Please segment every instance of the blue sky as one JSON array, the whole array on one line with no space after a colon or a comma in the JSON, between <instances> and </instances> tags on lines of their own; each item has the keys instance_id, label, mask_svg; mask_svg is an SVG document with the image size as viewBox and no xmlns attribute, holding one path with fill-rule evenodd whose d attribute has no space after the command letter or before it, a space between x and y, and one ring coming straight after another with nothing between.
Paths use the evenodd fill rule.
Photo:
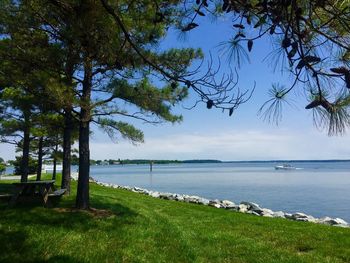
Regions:
<instances>
[{"instance_id":1,"label":"blue sky","mask_svg":"<svg viewBox=\"0 0 350 263\"><path fill-rule=\"evenodd\" d=\"M223 113L217 109L207 110L205 104L200 104L190 111L184 108L192 105L197 98L197 94L191 92L189 98L182 104L177 106L174 111L183 115L184 119L182 123L176 124L147 125L139 122L131 122L144 131L146 143L135 146L126 141L121 140L116 143L111 142L107 135L95 128L91 140L91 158L96 159L140 158L151 159L198 159L247 160L294 159L350 159L350 138L348 133L343 136L333 137L328 137L326 131L321 131L313 126L312 113L304 109L307 102L302 93L297 91L290 95L290 100L294 103L293 107L285 106L283 113L283 120L278 126L264 122L257 114L260 107L269 98L267 92L273 83L289 84L290 79L287 73L282 75L280 71L273 72L274 65L263 60L271 50L272 41L265 39L255 42L250 57L251 63L245 63L239 71L239 85L243 90L252 88L256 81L256 89L250 101L240 107L229 117L227 112ZM212 24L205 22L188 34L185 40L179 38L179 34L175 32L170 33L161 47L198 47L202 48L206 56L211 52L214 58L220 55L218 46L220 42L229 40L234 34L231 21L220 19ZM0 156L6 159L13 159L15 154L12 146L0 144ZM222 71L228 71L229 65L224 57L222 61Z\"/></svg>"}]
</instances>

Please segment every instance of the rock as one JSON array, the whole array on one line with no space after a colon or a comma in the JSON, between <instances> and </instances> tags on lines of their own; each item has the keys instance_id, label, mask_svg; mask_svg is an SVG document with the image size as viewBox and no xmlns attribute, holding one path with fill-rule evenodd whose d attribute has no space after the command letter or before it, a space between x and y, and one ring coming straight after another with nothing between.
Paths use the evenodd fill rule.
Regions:
<instances>
[{"instance_id":1,"label":"rock","mask_svg":"<svg viewBox=\"0 0 350 263\"><path fill-rule=\"evenodd\" d=\"M239 206L239 212L243 213L247 213L248 211L248 206L246 206L246 205L241 203Z\"/></svg>"},{"instance_id":2,"label":"rock","mask_svg":"<svg viewBox=\"0 0 350 263\"><path fill-rule=\"evenodd\" d=\"M192 203L198 203L198 201L199 197L195 196L191 196L188 195L184 196L184 198L185 202Z\"/></svg>"},{"instance_id":3,"label":"rock","mask_svg":"<svg viewBox=\"0 0 350 263\"><path fill-rule=\"evenodd\" d=\"M151 196L155 198L159 198L160 197L160 193L158 192L151 192L150 195Z\"/></svg>"},{"instance_id":4,"label":"rock","mask_svg":"<svg viewBox=\"0 0 350 263\"><path fill-rule=\"evenodd\" d=\"M214 205L219 204L221 207L221 202L217 199L213 200L209 200L209 206L216 206Z\"/></svg>"},{"instance_id":5,"label":"rock","mask_svg":"<svg viewBox=\"0 0 350 263\"><path fill-rule=\"evenodd\" d=\"M272 215L273 217L278 218L286 218L285 215L285 213L281 211L276 211L278 212L273 212Z\"/></svg>"},{"instance_id":6,"label":"rock","mask_svg":"<svg viewBox=\"0 0 350 263\"><path fill-rule=\"evenodd\" d=\"M303 213L297 212L299 213L295 213L291 215L291 219L294 220L299 221L310 222L314 222L314 224L318 220L313 217L309 215L307 215Z\"/></svg>"},{"instance_id":7,"label":"rock","mask_svg":"<svg viewBox=\"0 0 350 263\"><path fill-rule=\"evenodd\" d=\"M159 198L169 200L172 198L172 194L170 193L159 193Z\"/></svg>"},{"instance_id":8,"label":"rock","mask_svg":"<svg viewBox=\"0 0 350 263\"><path fill-rule=\"evenodd\" d=\"M228 200L224 200L221 202L223 206L225 206L226 209L228 209L236 207L236 204L233 202Z\"/></svg>"},{"instance_id":9,"label":"rock","mask_svg":"<svg viewBox=\"0 0 350 263\"><path fill-rule=\"evenodd\" d=\"M260 214L252 210L249 210L245 213L255 215L257 216L260 216Z\"/></svg>"},{"instance_id":10,"label":"rock","mask_svg":"<svg viewBox=\"0 0 350 263\"><path fill-rule=\"evenodd\" d=\"M240 204L246 205L248 210L253 211L259 214L262 214L263 211L261 207L257 204L252 202L242 201Z\"/></svg>"},{"instance_id":11,"label":"rock","mask_svg":"<svg viewBox=\"0 0 350 263\"><path fill-rule=\"evenodd\" d=\"M175 200L180 202L184 202L184 198L183 195L177 195Z\"/></svg>"},{"instance_id":12,"label":"rock","mask_svg":"<svg viewBox=\"0 0 350 263\"><path fill-rule=\"evenodd\" d=\"M322 224L332 225L341 226L346 226L349 224L346 221L340 218L335 218L335 219L328 217L324 217L318 220L318 222Z\"/></svg>"},{"instance_id":13,"label":"rock","mask_svg":"<svg viewBox=\"0 0 350 263\"><path fill-rule=\"evenodd\" d=\"M292 214L288 213L284 213L285 217L285 218L290 219L292 219Z\"/></svg>"},{"instance_id":14,"label":"rock","mask_svg":"<svg viewBox=\"0 0 350 263\"><path fill-rule=\"evenodd\" d=\"M243 204L247 206L249 210L254 210L259 209L261 210L260 206L258 204L251 202L243 201L239 204Z\"/></svg>"},{"instance_id":15,"label":"rock","mask_svg":"<svg viewBox=\"0 0 350 263\"><path fill-rule=\"evenodd\" d=\"M215 204L211 206L218 208L222 208L222 205L220 204Z\"/></svg>"},{"instance_id":16,"label":"rock","mask_svg":"<svg viewBox=\"0 0 350 263\"><path fill-rule=\"evenodd\" d=\"M263 216L269 217L273 217L273 213L275 213L271 210L266 208L263 208L261 213L259 213Z\"/></svg>"},{"instance_id":17,"label":"rock","mask_svg":"<svg viewBox=\"0 0 350 263\"><path fill-rule=\"evenodd\" d=\"M268 213L266 214L260 214L264 217L268 217L273 218L273 215Z\"/></svg>"},{"instance_id":18,"label":"rock","mask_svg":"<svg viewBox=\"0 0 350 263\"><path fill-rule=\"evenodd\" d=\"M209 202L211 202L207 199L203 198L199 198L198 203L198 204L205 205L209 205Z\"/></svg>"},{"instance_id":19,"label":"rock","mask_svg":"<svg viewBox=\"0 0 350 263\"><path fill-rule=\"evenodd\" d=\"M334 221L339 225L348 225L348 223L344 220L340 218L335 218Z\"/></svg>"}]
</instances>

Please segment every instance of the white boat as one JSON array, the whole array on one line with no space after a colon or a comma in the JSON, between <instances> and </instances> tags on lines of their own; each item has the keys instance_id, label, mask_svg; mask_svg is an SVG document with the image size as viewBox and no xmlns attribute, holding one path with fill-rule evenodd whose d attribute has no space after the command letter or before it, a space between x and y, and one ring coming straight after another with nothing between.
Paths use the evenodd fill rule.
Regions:
<instances>
[{"instance_id":1,"label":"white boat","mask_svg":"<svg viewBox=\"0 0 350 263\"><path fill-rule=\"evenodd\" d=\"M282 164L284 165L279 165L275 166L275 169L278 170L296 170L296 168L289 164Z\"/></svg>"}]
</instances>

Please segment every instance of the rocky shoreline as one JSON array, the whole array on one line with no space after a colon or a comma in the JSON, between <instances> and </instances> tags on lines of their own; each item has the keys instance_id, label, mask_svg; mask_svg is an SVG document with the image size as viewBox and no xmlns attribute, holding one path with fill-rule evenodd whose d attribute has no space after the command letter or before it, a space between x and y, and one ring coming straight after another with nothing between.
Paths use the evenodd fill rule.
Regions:
<instances>
[{"instance_id":1,"label":"rocky shoreline","mask_svg":"<svg viewBox=\"0 0 350 263\"><path fill-rule=\"evenodd\" d=\"M224 209L259 216L275 218L283 218L296 221L310 222L315 223L329 225L333 226L350 228L350 224L344 220L340 218L334 218L328 217L316 218L310 215L305 214L300 212L291 214L281 211L273 211L270 209L265 208L261 208L258 204L251 202L243 201L237 204L229 200L210 200L202 197L191 195L187 195L172 193L165 193L156 191L152 191L138 187L122 186L114 184L105 183L101 182L92 179L90 180L101 186L113 188L126 190L150 196L156 198L181 202L193 203L201 205L211 206L220 209Z\"/></svg>"}]
</instances>

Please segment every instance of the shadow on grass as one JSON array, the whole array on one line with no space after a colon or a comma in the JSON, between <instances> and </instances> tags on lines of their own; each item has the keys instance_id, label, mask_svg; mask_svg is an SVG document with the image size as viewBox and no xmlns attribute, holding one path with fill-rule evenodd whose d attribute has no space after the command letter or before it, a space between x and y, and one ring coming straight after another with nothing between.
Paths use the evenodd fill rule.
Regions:
<instances>
[{"instance_id":1,"label":"shadow on grass","mask_svg":"<svg viewBox=\"0 0 350 263\"><path fill-rule=\"evenodd\" d=\"M46 262L76 262L78 263L81 262L69 256L61 255L53 256L47 259L42 259L42 255L35 255L35 251L36 243L28 241L28 237L26 233L22 231L14 230L8 230L0 229L0 245L1 249L0 258L0 262L33 262L43 263Z\"/></svg>"},{"instance_id":2,"label":"shadow on grass","mask_svg":"<svg viewBox=\"0 0 350 263\"><path fill-rule=\"evenodd\" d=\"M79 262L77 259L65 254L69 252L63 250L63 256L60 247L52 247L54 243L65 244L68 232L69 234L68 239L87 235L87 239L93 233L108 232L112 230L121 234L129 227L136 222L137 213L128 207L123 206L114 199L102 196L92 199L92 206L99 211L102 210L108 211L105 216L100 216L88 211L78 211L73 208L74 202L73 197L67 197L55 208L46 208L32 204L19 205L12 208L0 205L0 262Z\"/></svg>"}]
</instances>

